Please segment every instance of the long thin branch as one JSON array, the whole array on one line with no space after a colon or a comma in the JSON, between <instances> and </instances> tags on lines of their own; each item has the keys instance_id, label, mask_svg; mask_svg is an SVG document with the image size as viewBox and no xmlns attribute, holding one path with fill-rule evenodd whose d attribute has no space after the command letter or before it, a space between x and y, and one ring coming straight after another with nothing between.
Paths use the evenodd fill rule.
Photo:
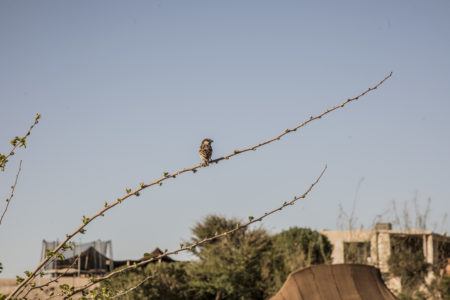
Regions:
<instances>
[{"instance_id":1,"label":"long thin branch","mask_svg":"<svg viewBox=\"0 0 450 300\"><path fill-rule=\"evenodd\" d=\"M184 251L191 250L195 248L200 245L213 240L224 237L233 233L239 230L246 228L253 223L260 222L267 217L277 212L282 210L286 206L294 205L298 200L306 197L313 188L320 180L327 169L326 165L318 177L316 179L303 194L299 196L295 196L292 200L288 202L284 202L278 207L270 211L265 213L261 216L257 218L250 216L248 218L249 221L243 224L239 224L234 229L209 237L208 237L189 245L185 245L181 244L179 249L168 252L166 251L160 255L156 256L143 260L140 262L126 267L121 269L116 270L104 276L95 278L89 283L84 286L77 289L70 295L65 298L72 296L85 290L93 285L108 279L116 275L132 269L136 269L137 267L145 265L151 262L160 260L165 257L169 255L174 255Z\"/></svg>"},{"instance_id":2,"label":"long thin branch","mask_svg":"<svg viewBox=\"0 0 450 300\"><path fill-rule=\"evenodd\" d=\"M112 299L125 295L134 290L140 286L149 279L153 277L152 275L149 275L137 284L130 288L122 292L110 297L109 299Z\"/></svg>"},{"instance_id":3,"label":"long thin branch","mask_svg":"<svg viewBox=\"0 0 450 300\"><path fill-rule=\"evenodd\" d=\"M21 138L17 137L17 136L12 140L10 142L13 146L9 153L5 155L1 154L0 155L0 170L3 172L9 157L14 155L17 147L26 147L26 138L30 135L32 130L35 125L39 123L39 119L41 118L41 114L37 114L36 113L34 122L29 128L25 135Z\"/></svg>"},{"instance_id":4,"label":"long thin branch","mask_svg":"<svg viewBox=\"0 0 450 300\"><path fill-rule=\"evenodd\" d=\"M185 168L171 174L167 172L164 173L163 177L147 184L141 183L139 188L132 191L130 189L126 189L126 194L111 204L105 203L104 208L88 218L83 217L82 224L71 233L66 235L66 238L51 252L55 253L65 246L67 242L80 232L83 233L86 226L95 219L100 216L104 216L105 212L119 204L131 196L139 196L141 191L151 186L160 185L166 180L170 178L174 178L178 175L191 171L195 173L199 167L207 167L200 163L192 167ZM251 150L255 150L258 148L277 140L280 140L283 136L296 130L306 125L314 120L322 118L324 115L343 107L348 103L356 100L368 93L376 89L388 79L392 76L392 72L374 86L366 90L353 98L349 98L339 105L333 107L316 116L312 116L307 120L292 129L287 129L282 133L275 137L253 146L239 150L236 150L230 154L211 161L213 163L217 163L225 159L228 159L234 156ZM22 281L6 299L9 300L19 292L37 273L47 262L51 257L46 257L27 278Z\"/></svg>"},{"instance_id":5,"label":"long thin branch","mask_svg":"<svg viewBox=\"0 0 450 300\"><path fill-rule=\"evenodd\" d=\"M14 195L15 188L17 184L18 178L21 171L22 161L22 159L19 164L19 166L15 179L14 183L11 187L11 191L10 195L6 200L6 206L0 218L0 226L2 222L2 221L12 199Z\"/></svg>"}]
</instances>

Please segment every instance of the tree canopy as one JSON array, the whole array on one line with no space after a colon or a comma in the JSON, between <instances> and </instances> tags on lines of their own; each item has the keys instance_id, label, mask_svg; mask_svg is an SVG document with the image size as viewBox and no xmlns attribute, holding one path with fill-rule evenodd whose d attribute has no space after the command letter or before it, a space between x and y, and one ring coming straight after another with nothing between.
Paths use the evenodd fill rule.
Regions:
<instances>
[{"instance_id":1,"label":"tree canopy","mask_svg":"<svg viewBox=\"0 0 450 300\"><path fill-rule=\"evenodd\" d=\"M122 299L191 299L195 300L212 299L265 299L276 293L286 279L288 274L296 269L314 264L329 263L332 247L327 238L316 231L306 228L293 227L274 235L269 234L263 227L251 229L243 229L218 240L203 245L192 252L198 258L188 262L156 263L118 276L103 284L103 288L109 289L111 295L117 295L141 283L138 287L127 293ZM194 242L204 238L236 227L241 222L237 219L229 219L216 215L209 215L193 227L190 242Z\"/></svg>"}]
</instances>

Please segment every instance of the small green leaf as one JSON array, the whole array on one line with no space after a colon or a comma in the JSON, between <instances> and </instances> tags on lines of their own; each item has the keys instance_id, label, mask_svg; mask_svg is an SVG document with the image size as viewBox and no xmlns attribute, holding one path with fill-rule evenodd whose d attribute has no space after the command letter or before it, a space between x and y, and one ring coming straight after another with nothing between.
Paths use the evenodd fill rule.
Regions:
<instances>
[{"instance_id":1,"label":"small green leaf","mask_svg":"<svg viewBox=\"0 0 450 300\"><path fill-rule=\"evenodd\" d=\"M130 188L126 188L125 192L126 190L126 194L128 194L132 191L131 190Z\"/></svg>"},{"instance_id":2,"label":"small green leaf","mask_svg":"<svg viewBox=\"0 0 450 300\"><path fill-rule=\"evenodd\" d=\"M249 216L248 218L250 222L255 218L253 216Z\"/></svg>"},{"instance_id":3,"label":"small green leaf","mask_svg":"<svg viewBox=\"0 0 450 300\"><path fill-rule=\"evenodd\" d=\"M158 185L161 186L164 184L162 182L158 182Z\"/></svg>"},{"instance_id":4,"label":"small green leaf","mask_svg":"<svg viewBox=\"0 0 450 300\"><path fill-rule=\"evenodd\" d=\"M17 275L16 278L16 283L19 284L24 281L24 278L21 277Z\"/></svg>"},{"instance_id":5,"label":"small green leaf","mask_svg":"<svg viewBox=\"0 0 450 300\"><path fill-rule=\"evenodd\" d=\"M104 202L104 207L107 207L108 205L107 201Z\"/></svg>"},{"instance_id":6,"label":"small green leaf","mask_svg":"<svg viewBox=\"0 0 450 300\"><path fill-rule=\"evenodd\" d=\"M26 148L26 137L22 137L24 138L20 138L20 145L18 146Z\"/></svg>"},{"instance_id":7,"label":"small green leaf","mask_svg":"<svg viewBox=\"0 0 450 300\"><path fill-rule=\"evenodd\" d=\"M164 177L168 177L169 173L167 172L165 172L163 173Z\"/></svg>"},{"instance_id":8,"label":"small green leaf","mask_svg":"<svg viewBox=\"0 0 450 300\"><path fill-rule=\"evenodd\" d=\"M89 222L90 218L88 217L83 216L82 219L83 224L87 224Z\"/></svg>"},{"instance_id":9,"label":"small green leaf","mask_svg":"<svg viewBox=\"0 0 450 300\"><path fill-rule=\"evenodd\" d=\"M53 257L54 256L54 252L50 249L46 249L46 257Z\"/></svg>"},{"instance_id":10,"label":"small green leaf","mask_svg":"<svg viewBox=\"0 0 450 300\"><path fill-rule=\"evenodd\" d=\"M15 138L10 141L10 144L14 146L16 146L19 140L19 138L17 135Z\"/></svg>"}]
</instances>

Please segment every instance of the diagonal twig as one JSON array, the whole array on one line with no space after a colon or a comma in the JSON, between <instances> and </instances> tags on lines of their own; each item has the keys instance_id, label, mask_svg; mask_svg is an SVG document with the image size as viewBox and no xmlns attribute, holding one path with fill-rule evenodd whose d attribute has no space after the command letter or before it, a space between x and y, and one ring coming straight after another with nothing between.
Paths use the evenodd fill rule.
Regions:
<instances>
[{"instance_id":1,"label":"diagonal twig","mask_svg":"<svg viewBox=\"0 0 450 300\"><path fill-rule=\"evenodd\" d=\"M78 261L79 257L76 257L74 261L65 271L61 273L56 277L43 284L35 286L32 286L26 293L23 297L25 299L30 292L35 289L41 289L46 286L48 286L52 283L54 282L58 282L59 279L68 273L68 272Z\"/></svg>"},{"instance_id":2,"label":"diagonal twig","mask_svg":"<svg viewBox=\"0 0 450 300\"><path fill-rule=\"evenodd\" d=\"M92 279L90 283L73 291L73 293L65 297L67 298L81 292L85 290L93 285L108 279L116 275L124 272L129 270L136 269L137 267L145 265L151 262L158 261L165 257L169 255L174 255L184 251L191 250L195 248L200 245L213 240L224 237L233 233L239 230L246 228L253 223L260 222L267 217L281 210L287 206L294 205L298 200L306 197L313 188L320 180L328 167L326 165L324 168L316 179L303 194L299 196L295 196L291 201L287 201L283 202L280 206L270 211L265 213L261 216L257 218L250 216L248 218L249 221L243 224L238 224L235 228L219 234L209 237L203 239L189 245L179 245L181 246L178 250L173 250L169 252L165 250L165 252L157 256L152 257L141 261L140 262L112 272L104 276Z\"/></svg>"},{"instance_id":3,"label":"diagonal twig","mask_svg":"<svg viewBox=\"0 0 450 300\"><path fill-rule=\"evenodd\" d=\"M114 299L121 296L125 295L134 290L140 286L149 279L153 277L152 275L149 275L137 284L130 288L122 292L110 297L109 299Z\"/></svg>"},{"instance_id":4,"label":"diagonal twig","mask_svg":"<svg viewBox=\"0 0 450 300\"><path fill-rule=\"evenodd\" d=\"M11 192L9 198L6 199L6 206L0 218L0 226L2 221L10 203L14 195L15 188L17 184L18 178L21 171L22 161L22 159L19 164L19 166L15 179L14 183L11 187Z\"/></svg>"},{"instance_id":5,"label":"diagonal twig","mask_svg":"<svg viewBox=\"0 0 450 300\"><path fill-rule=\"evenodd\" d=\"M12 140L10 142L13 146L9 153L5 155L1 154L0 155L0 170L3 172L9 157L15 155L14 151L15 151L17 147L25 147L26 149L26 139L31 133L31 131L35 125L39 123L39 119L41 118L41 114L37 114L36 113L34 122L29 128L25 135L21 138L17 136Z\"/></svg>"},{"instance_id":6,"label":"diagonal twig","mask_svg":"<svg viewBox=\"0 0 450 300\"><path fill-rule=\"evenodd\" d=\"M131 196L139 196L141 191L151 186L160 185L166 180L170 178L174 178L179 175L191 171L195 173L200 167L207 167L201 163L191 167L182 169L172 173L165 172L161 178L149 183L140 183L140 187L132 191L131 189L126 189L126 194L110 204L105 201L104 207L89 218L83 216L82 223L71 234L66 234L66 238L56 247L51 252L54 254L64 247L69 240L79 233L84 233L86 226L95 219L104 215L105 212L119 204ZM358 100L359 98L376 89L388 79L392 76L392 72L375 85L367 89L355 97L347 99L341 104L326 110L322 113L315 116L312 116L307 120L292 129L287 129L282 133L275 137L253 146L239 150L234 150L234 152L225 156L212 160L211 163L216 163L251 150L255 150L260 147L281 139L285 135L289 133L294 132L298 129L306 125L314 120L319 119L331 112L343 107L348 103ZM47 256L34 270L34 271L17 286L5 300L8 300L17 295L23 288L39 271L48 261L51 257Z\"/></svg>"}]
</instances>

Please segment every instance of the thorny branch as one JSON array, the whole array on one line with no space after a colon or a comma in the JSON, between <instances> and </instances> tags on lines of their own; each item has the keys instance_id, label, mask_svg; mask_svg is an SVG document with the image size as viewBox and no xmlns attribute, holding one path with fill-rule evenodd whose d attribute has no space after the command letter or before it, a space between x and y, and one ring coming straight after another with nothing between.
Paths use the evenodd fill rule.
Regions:
<instances>
[{"instance_id":1,"label":"thorny branch","mask_svg":"<svg viewBox=\"0 0 450 300\"><path fill-rule=\"evenodd\" d=\"M71 233L66 235L66 237L56 248L51 251L54 254L63 248L69 240L73 238L76 234L85 232L85 227L92 221L100 216L104 216L105 212L119 204L131 196L139 196L141 191L153 185L162 185L162 182L170 178L174 178L178 175L191 171L195 173L199 167L207 167L200 163L192 167L187 168L171 173L165 172L161 178L149 183L140 183L140 187L132 191L131 189L126 189L126 194L109 205L105 200L104 208L99 211L90 217L83 217L82 224ZM310 116L310 118L292 129L287 129L282 133L275 137L253 146L239 150L234 150L234 152L225 156L212 160L211 163L217 163L225 159L228 159L236 155L252 150L254 151L258 148L277 140L289 133L294 132L298 129L306 125L314 120L322 118L324 115L343 107L348 103L359 99L359 98L376 89L388 79L392 76L392 72L374 86L369 88L355 97L347 99L341 104L326 110L322 113L315 116ZM8 300L17 295L30 280L36 276L37 272L49 261L50 257L46 257L34 270L34 271L17 286L5 300Z\"/></svg>"},{"instance_id":2,"label":"thorny branch","mask_svg":"<svg viewBox=\"0 0 450 300\"><path fill-rule=\"evenodd\" d=\"M239 230L246 228L253 223L260 222L267 217L277 212L282 210L286 206L294 205L298 200L306 197L313 188L320 180L327 169L326 165L317 178L302 195L298 196L294 196L292 200L288 202L284 202L278 207L270 211L265 213L261 216L257 218L250 216L248 218L249 221L243 224L238 224L234 229L209 237L208 237L189 245L185 245L181 244L179 249L168 252L166 249L162 254L147 259L140 262L112 272L104 276L93 279L89 283L84 286L74 290L72 294L65 297L65 299L76 294L81 292L85 290L93 285L108 279L118 274L147 264L154 261L158 261L165 257L169 255L174 255L184 251L191 250L202 244L231 234Z\"/></svg>"},{"instance_id":3,"label":"thorny branch","mask_svg":"<svg viewBox=\"0 0 450 300\"><path fill-rule=\"evenodd\" d=\"M10 195L6 200L6 206L0 218L0 225L1 225L4 215L5 215L12 198L13 198L15 189L18 179L20 172L21 172L22 160L21 160L19 164L19 166L15 179L14 183L11 187L11 191Z\"/></svg>"},{"instance_id":4,"label":"thorny branch","mask_svg":"<svg viewBox=\"0 0 450 300\"><path fill-rule=\"evenodd\" d=\"M30 135L32 130L35 125L39 123L39 119L41 118L41 114L37 114L36 113L34 122L29 128L25 135L21 138L17 136L12 140L10 142L13 146L10 152L6 155L0 154L0 170L3 172L9 157L15 155L14 151L15 151L17 147L22 147L26 148L26 138Z\"/></svg>"}]
</instances>

